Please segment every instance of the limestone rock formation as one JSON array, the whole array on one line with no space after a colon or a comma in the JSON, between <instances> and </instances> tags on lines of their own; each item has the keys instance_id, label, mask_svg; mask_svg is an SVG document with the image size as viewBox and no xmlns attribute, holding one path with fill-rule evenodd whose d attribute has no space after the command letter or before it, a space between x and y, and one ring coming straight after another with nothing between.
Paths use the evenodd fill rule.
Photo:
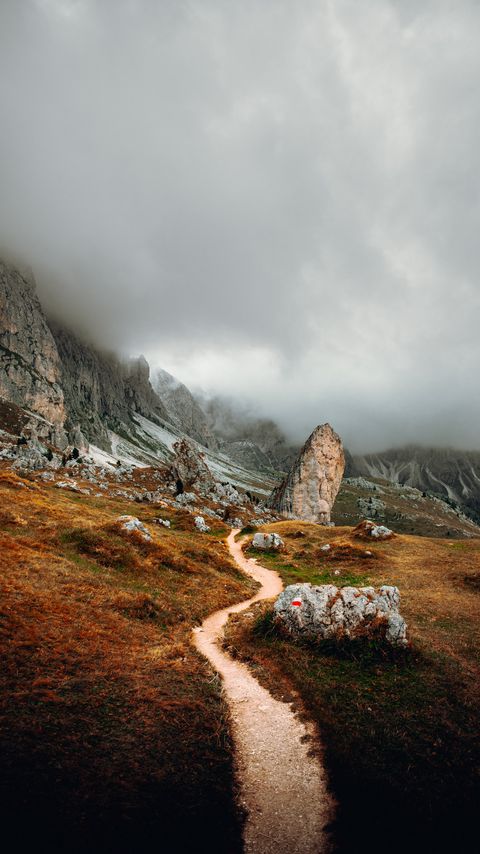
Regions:
<instances>
[{"instance_id":1,"label":"limestone rock formation","mask_svg":"<svg viewBox=\"0 0 480 854\"><path fill-rule=\"evenodd\" d=\"M316 523L326 524L330 523L330 514L342 480L345 464L345 457L341 440L328 423L315 428L303 447L296 461L283 481L273 492L267 505L288 518L297 518Z\"/></svg>"},{"instance_id":2,"label":"limestone rock formation","mask_svg":"<svg viewBox=\"0 0 480 854\"><path fill-rule=\"evenodd\" d=\"M382 586L377 593L373 587L356 588L352 587L337 588L333 585L312 586L311 584L294 584L287 587L279 596L274 606L274 613L277 624L289 635L313 640L337 640L363 638L373 638L380 639L393 646L403 647L407 645L406 631L407 627L399 611L400 598L398 589L393 586Z\"/></svg>"},{"instance_id":3,"label":"limestone rock formation","mask_svg":"<svg viewBox=\"0 0 480 854\"><path fill-rule=\"evenodd\" d=\"M193 441L187 438L183 438L172 445L175 456L171 469L171 476L174 480L176 484L178 493L182 493L186 488L194 488L205 494L209 493L215 486L215 481L204 459L204 455Z\"/></svg>"},{"instance_id":4,"label":"limestone rock formation","mask_svg":"<svg viewBox=\"0 0 480 854\"><path fill-rule=\"evenodd\" d=\"M44 316L33 284L19 272L0 261L0 397L32 412L44 419L42 437L50 438L53 431L57 431L59 439L63 440L63 427L66 416L63 393L60 384L60 360L56 345ZM38 420L37 429L42 430L42 425Z\"/></svg>"},{"instance_id":5,"label":"limestone rock formation","mask_svg":"<svg viewBox=\"0 0 480 854\"><path fill-rule=\"evenodd\" d=\"M189 389L166 371L158 370L152 379L152 385L166 409L170 422L181 431L211 450L218 450L218 444L217 440L210 428L205 414Z\"/></svg>"},{"instance_id":6,"label":"limestone rock formation","mask_svg":"<svg viewBox=\"0 0 480 854\"><path fill-rule=\"evenodd\" d=\"M116 355L95 348L64 327L50 320L50 326L57 345L61 360L61 382L64 392L70 430L78 425L85 439L110 452L111 447L108 429L135 433L135 426L132 422L132 414L137 412L157 423L164 423L168 418L167 412L150 384L148 364L143 356L124 365Z\"/></svg>"}]
</instances>

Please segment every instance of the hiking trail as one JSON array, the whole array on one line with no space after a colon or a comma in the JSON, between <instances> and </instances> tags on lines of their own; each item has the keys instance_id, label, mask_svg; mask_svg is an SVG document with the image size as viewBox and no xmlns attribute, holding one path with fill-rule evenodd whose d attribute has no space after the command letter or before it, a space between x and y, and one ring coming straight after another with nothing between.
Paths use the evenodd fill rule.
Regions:
<instances>
[{"instance_id":1,"label":"hiking trail","mask_svg":"<svg viewBox=\"0 0 480 854\"><path fill-rule=\"evenodd\" d=\"M284 587L278 573L259 565L256 560L246 558L242 550L242 543L235 540L238 530L233 530L227 540L229 552L242 571L260 583L259 591L247 600L213 613L194 632L194 645L210 662L222 678L225 695L231 713L236 751L236 768L242 803L247 812L244 836L245 852L259 854L278 854L283 851L292 854L326 854L331 849L326 827L333 817L333 801L327 790L326 774L317 751L311 752L318 740L314 725L300 720L289 703L277 700L256 680L246 665L234 659L221 648L224 627L230 615L247 609L253 603L277 596Z\"/></svg>"}]
</instances>

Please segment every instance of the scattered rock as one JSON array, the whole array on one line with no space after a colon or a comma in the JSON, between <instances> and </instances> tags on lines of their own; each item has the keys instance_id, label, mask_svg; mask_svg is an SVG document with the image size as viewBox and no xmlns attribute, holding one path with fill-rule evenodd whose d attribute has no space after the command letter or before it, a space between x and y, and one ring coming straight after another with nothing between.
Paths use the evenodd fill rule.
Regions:
<instances>
[{"instance_id":1,"label":"scattered rock","mask_svg":"<svg viewBox=\"0 0 480 854\"><path fill-rule=\"evenodd\" d=\"M252 541L252 547L263 550L271 550L278 551L282 550L285 546L284 542L278 534L274 533L264 534L266 533L256 532Z\"/></svg>"},{"instance_id":2,"label":"scattered rock","mask_svg":"<svg viewBox=\"0 0 480 854\"><path fill-rule=\"evenodd\" d=\"M311 584L295 584L287 587L278 597L274 606L275 619L278 625L289 635L313 640L335 640L363 638L382 639L390 645L403 647L407 645L405 622L399 612L400 598L398 588L391 586L382 586L378 592L372 587L357 588L351 587L339 588L333 585L312 586Z\"/></svg>"},{"instance_id":3,"label":"scattered rock","mask_svg":"<svg viewBox=\"0 0 480 854\"><path fill-rule=\"evenodd\" d=\"M329 544L324 544L324 545L320 547L320 551L325 552L329 552L331 549L331 545Z\"/></svg>"},{"instance_id":4,"label":"scattered rock","mask_svg":"<svg viewBox=\"0 0 480 854\"><path fill-rule=\"evenodd\" d=\"M56 488L63 489L71 491L78 493L81 491L75 480L69 481L59 481L55 484Z\"/></svg>"},{"instance_id":5,"label":"scattered rock","mask_svg":"<svg viewBox=\"0 0 480 854\"><path fill-rule=\"evenodd\" d=\"M329 424L324 424L315 429L304 445L296 461L284 480L272 493L267 505L288 518L296 518L322 524L329 524L331 510L341 484L345 466L345 457L340 437L333 430Z\"/></svg>"},{"instance_id":6,"label":"scattered rock","mask_svg":"<svg viewBox=\"0 0 480 854\"><path fill-rule=\"evenodd\" d=\"M235 487L228 482L222 483L216 482L213 490L211 491L209 496L212 500L222 504L225 506L229 504L240 506L245 503L245 496L241 495Z\"/></svg>"},{"instance_id":7,"label":"scattered rock","mask_svg":"<svg viewBox=\"0 0 480 854\"><path fill-rule=\"evenodd\" d=\"M369 498L359 498L357 501L357 505L362 515L373 518L378 517L383 517L386 507L386 503L378 498L371 497Z\"/></svg>"},{"instance_id":8,"label":"scattered rock","mask_svg":"<svg viewBox=\"0 0 480 854\"><path fill-rule=\"evenodd\" d=\"M209 532L210 528L206 523L204 517L199 515L195 517L194 522L195 526L200 532L204 533Z\"/></svg>"},{"instance_id":9,"label":"scattered rock","mask_svg":"<svg viewBox=\"0 0 480 854\"><path fill-rule=\"evenodd\" d=\"M158 518L157 518L153 520L155 524L161 525L167 528L171 528L171 523L169 520Z\"/></svg>"},{"instance_id":10,"label":"scattered rock","mask_svg":"<svg viewBox=\"0 0 480 854\"><path fill-rule=\"evenodd\" d=\"M366 519L359 523L353 530L352 535L361 539L367 539L386 540L391 539L395 536L394 532L384 525L377 525L373 521Z\"/></svg>"},{"instance_id":11,"label":"scattered rock","mask_svg":"<svg viewBox=\"0 0 480 854\"><path fill-rule=\"evenodd\" d=\"M123 529L129 532L138 531L145 541L151 541L152 537L146 526L138 518L128 515L124 515L117 518L117 520Z\"/></svg>"},{"instance_id":12,"label":"scattered rock","mask_svg":"<svg viewBox=\"0 0 480 854\"><path fill-rule=\"evenodd\" d=\"M195 494L191 492L184 492L177 495L176 500L177 504L184 506L190 504L196 503L197 498Z\"/></svg>"}]
</instances>

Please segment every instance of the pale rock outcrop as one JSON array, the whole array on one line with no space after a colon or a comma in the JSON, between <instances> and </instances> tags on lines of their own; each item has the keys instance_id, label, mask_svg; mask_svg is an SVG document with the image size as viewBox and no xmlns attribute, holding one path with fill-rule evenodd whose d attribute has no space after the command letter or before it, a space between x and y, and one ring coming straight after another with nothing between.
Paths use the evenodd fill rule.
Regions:
<instances>
[{"instance_id":1,"label":"pale rock outcrop","mask_svg":"<svg viewBox=\"0 0 480 854\"><path fill-rule=\"evenodd\" d=\"M79 424L75 424L69 433L69 441L72 446L76 448L83 453L88 453L89 449L89 444L82 432Z\"/></svg>"},{"instance_id":2,"label":"pale rock outcrop","mask_svg":"<svg viewBox=\"0 0 480 854\"><path fill-rule=\"evenodd\" d=\"M123 529L129 532L137 531L145 541L151 541L152 537L148 529L138 518L128 515L117 517L117 521Z\"/></svg>"},{"instance_id":3,"label":"pale rock outcrop","mask_svg":"<svg viewBox=\"0 0 480 854\"><path fill-rule=\"evenodd\" d=\"M245 503L245 496L238 492L238 491L231 483L227 482L224 483L216 482L209 496L211 499L220 503L225 506L229 504L240 506Z\"/></svg>"},{"instance_id":4,"label":"pale rock outcrop","mask_svg":"<svg viewBox=\"0 0 480 854\"><path fill-rule=\"evenodd\" d=\"M331 510L340 487L345 466L345 456L341 440L328 423L316 428L305 443L296 461L284 480L273 492L268 502L269 506L286 517L324 524L330 524Z\"/></svg>"},{"instance_id":5,"label":"pale rock outcrop","mask_svg":"<svg viewBox=\"0 0 480 854\"><path fill-rule=\"evenodd\" d=\"M353 536L360 539L364 539L385 540L392 539L395 535L393 531L384 525L378 525L374 522L368 519L366 519L359 523L353 530Z\"/></svg>"},{"instance_id":6,"label":"pale rock outcrop","mask_svg":"<svg viewBox=\"0 0 480 854\"><path fill-rule=\"evenodd\" d=\"M351 587L338 588L333 585L312 586L311 584L296 584L287 586L276 600L274 607L275 619L279 627L291 636L314 640L336 640L364 638L380 639L393 646L402 647L407 645L406 624L399 612L400 598L398 588L391 586L383 586L377 591L372 587L355 588Z\"/></svg>"},{"instance_id":7,"label":"pale rock outcrop","mask_svg":"<svg viewBox=\"0 0 480 854\"><path fill-rule=\"evenodd\" d=\"M174 443L173 448L175 455L171 468L170 473L177 486L177 491L181 494L184 490L193 488L204 494L208 494L214 487L215 483L209 468L204 459L204 455L193 441L187 438L183 438Z\"/></svg>"},{"instance_id":8,"label":"pale rock outcrop","mask_svg":"<svg viewBox=\"0 0 480 854\"><path fill-rule=\"evenodd\" d=\"M209 531L210 529L211 528L207 525L203 516L199 515L195 517L194 522L195 526L200 532L205 533Z\"/></svg>"},{"instance_id":9,"label":"pale rock outcrop","mask_svg":"<svg viewBox=\"0 0 480 854\"><path fill-rule=\"evenodd\" d=\"M261 532L256 532L253 538L252 545L255 548L262 550L271 550L278 551L282 550L285 546L284 542L280 536L276 533L270 533L266 534Z\"/></svg>"},{"instance_id":10,"label":"pale rock outcrop","mask_svg":"<svg viewBox=\"0 0 480 854\"><path fill-rule=\"evenodd\" d=\"M176 498L176 503L182 506L186 506L190 504L194 504L197 500L197 498L195 494L191 492L184 492L179 494Z\"/></svg>"},{"instance_id":11,"label":"pale rock outcrop","mask_svg":"<svg viewBox=\"0 0 480 854\"><path fill-rule=\"evenodd\" d=\"M46 419L38 422L38 429L43 429L42 437L51 438L52 431L57 431L59 439L63 437L63 427L66 416L63 392L60 386L60 360L56 345L45 318L33 284L19 272L0 261L0 396Z\"/></svg>"}]
</instances>

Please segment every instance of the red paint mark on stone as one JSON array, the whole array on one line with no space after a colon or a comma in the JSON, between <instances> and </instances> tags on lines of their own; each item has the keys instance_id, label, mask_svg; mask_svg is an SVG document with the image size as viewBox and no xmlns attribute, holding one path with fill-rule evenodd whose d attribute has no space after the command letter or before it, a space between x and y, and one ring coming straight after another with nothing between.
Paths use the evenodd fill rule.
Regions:
<instances>
[{"instance_id":1,"label":"red paint mark on stone","mask_svg":"<svg viewBox=\"0 0 480 854\"><path fill-rule=\"evenodd\" d=\"M291 604L293 605L291 606L301 606L302 602L301 600L297 599L295 600L293 600Z\"/></svg>"}]
</instances>

